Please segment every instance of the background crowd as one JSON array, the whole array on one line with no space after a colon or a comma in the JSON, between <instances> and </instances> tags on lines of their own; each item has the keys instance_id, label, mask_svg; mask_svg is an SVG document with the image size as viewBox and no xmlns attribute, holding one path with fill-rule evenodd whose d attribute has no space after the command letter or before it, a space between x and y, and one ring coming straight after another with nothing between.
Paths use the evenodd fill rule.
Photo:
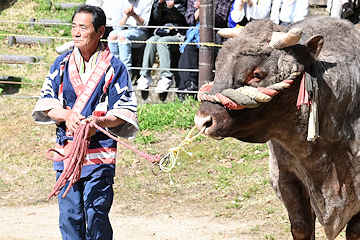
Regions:
<instances>
[{"instance_id":1,"label":"background crowd","mask_svg":"<svg viewBox=\"0 0 360 240\"><path fill-rule=\"evenodd\" d=\"M199 27L199 16L200 0L91 0L87 0L86 4L98 6L103 9L107 17L107 29L103 38L108 40L110 51L128 67L128 72L138 89L144 90L156 82L155 92L162 93L166 91L171 87L176 87L180 90L187 91L198 91L198 71L181 71L175 74L168 69L175 65L180 69L198 69L199 45L194 44L200 41L198 28L191 28L187 30L181 27ZM277 24L285 26L303 19L308 15L309 0L214 0L215 14L215 28L241 28L251 21L268 18ZM327 0L327 10L331 17L348 18L355 14L348 0ZM131 71L133 57L131 52L135 49L142 49L141 70L135 74ZM160 79L156 81L151 77L151 69L157 57L160 67ZM215 32L214 43L220 44L227 39ZM179 99L184 100L185 93L178 93ZM158 28L151 28L147 26L158 26ZM218 50L215 49L215 56Z\"/></svg>"}]
</instances>

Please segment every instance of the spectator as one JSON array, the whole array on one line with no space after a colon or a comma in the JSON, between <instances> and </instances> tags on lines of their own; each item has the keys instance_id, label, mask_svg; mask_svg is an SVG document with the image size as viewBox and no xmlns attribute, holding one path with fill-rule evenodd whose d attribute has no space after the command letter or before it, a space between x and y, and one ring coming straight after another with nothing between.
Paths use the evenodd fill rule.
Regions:
<instances>
[{"instance_id":1,"label":"spectator","mask_svg":"<svg viewBox=\"0 0 360 240\"><path fill-rule=\"evenodd\" d=\"M348 0L341 0L342 6L343 11L342 18L346 18L354 14L354 12L352 8L351 9L350 4Z\"/></svg>"},{"instance_id":2,"label":"spectator","mask_svg":"<svg viewBox=\"0 0 360 240\"><path fill-rule=\"evenodd\" d=\"M123 63L113 56L105 44L99 41L105 32L106 16L102 9L96 6L82 5L76 9L73 17L71 31L75 46L74 50L59 56L52 65L43 85L40 96L33 111L32 116L37 123L49 124L56 123L56 148L58 152L67 155L71 149L73 142L73 135L83 119L90 124L88 135L90 143L86 156L85 163L81 170L81 177L70 189L66 196L61 198L69 183L68 181L58 195L59 211L59 226L63 239L113 239L113 232L108 216L113 200L113 180L115 173L117 142L95 128L92 123L108 129L115 135L127 138L134 137L138 130L136 111L136 98L126 68ZM64 165L68 164L71 159L65 159L64 161L54 162L54 169L58 180L64 169Z\"/></svg>"},{"instance_id":3,"label":"spectator","mask_svg":"<svg viewBox=\"0 0 360 240\"><path fill-rule=\"evenodd\" d=\"M271 4L271 0L235 0L231 8L230 13L228 20L228 24L230 28L225 28L221 29L218 33L222 36L228 38L232 38L238 36L240 33L242 28L249 22L253 20L260 19L268 18L270 16Z\"/></svg>"},{"instance_id":4,"label":"spectator","mask_svg":"<svg viewBox=\"0 0 360 240\"><path fill-rule=\"evenodd\" d=\"M354 13L353 9L352 9L348 0L328 0L327 3L327 11L329 12L331 17L342 18L347 18L353 15Z\"/></svg>"},{"instance_id":5,"label":"spectator","mask_svg":"<svg viewBox=\"0 0 360 240\"><path fill-rule=\"evenodd\" d=\"M185 43L180 47L181 54L178 65L180 69L198 69L199 47L198 45L187 45L186 43L195 43L199 42L199 29L193 29L187 30ZM223 28L227 27L227 20L231 3L231 0L215 0L215 27L219 28ZM180 79L179 90L192 91L198 91L198 72L184 71L179 72ZM199 14L200 0L188 0L187 4L187 8L185 16L187 22L190 26L194 26L199 27ZM184 100L186 94L182 93L178 93L179 100ZM222 41L217 40L219 44Z\"/></svg>"},{"instance_id":6,"label":"spectator","mask_svg":"<svg viewBox=\"0 0 360 240\"><path fill-rule=\"evenodd\" d=\"M186 30L180 29L176 29L176 26L187 26L187 24L184 16L186 11L186 7L187 3L186 0L178 0L172 1L166 0L156 0L153 5L152 16L154 24L160 26L172 26L172 28L164 28L156 29L153 36L148 39L145 47L142 65L142 69L140 72L140 77L137 81L137 88L143 90L149 87L153 80L151 77L151 71L146 68L150 68L153 66L157 51L159 56L161 70L160 75L161 78L156 87L154 92L162 93L170 88L170 87L174 82L172 72L167 69L171 67L171 54L169 45L165 42L178 42L183 40L185 36Z\"/></svg>"},{"instance_id":7,"label":"spectator","mask_svg":"<svg viewBox=\"0 0 360 240\"><path fill-rule=\"evenodd\" d=\"M136 40L141 41L145 41L148 37L148 32L145 28L135 27L138 26L147 26L149 22L150 18L152 4L152 0L122 0L118 0L116 4L114 4L113 27L114 30L110 33L108 38L109 42L109 47L111 52L115 57L120 59L125 65L128 69L131 78L132 76L131 70L128 68L132 66L132 46L134 48L143 46L143 44L133 44L126 41ZM128 25L128 27L124 27L124 25Z\"/></svg>"},{"instance_id":8,"label":"spectator","mask_svg":"<svg viewBox=\"0 0 360 240\"><path fill-rule=\"evenodd\" d=\"M307 16L308 12L309 3L308 0L274 0L272 5L270 19L275 23L283 26L287 26L288 24L302 20Z\"/></svg>"},{"instance_id":9,"label":"spectator","mask_svg":"<svg viewBox=\"0 0 360 240\"><path fill-rule=\"evenodd\" d=\"M115 6L117 2L117 0L86 0L85 4L90 5L96 6L101 8L104 12L106 16L106 28L104 36L101 38L106 39L107 39L109 34L113 29L112 27L113 21L112 23L112 18L114 14L114 7L112 6Z\"/></svg>"},{"instance_id":10,"label":"spectator","mask_svg":"<svg viewBox=\"0 0 360 240\"><path fill-rule=\"evenodd\" d=\"M262 19L269 18L270 16L271 4L271 0L235 0L232 5L230 12L229 19L228 17L229 27L232 28L238 25L239 26L244 26L249 22L255 19Z\"/></svg>"}]
</instances>

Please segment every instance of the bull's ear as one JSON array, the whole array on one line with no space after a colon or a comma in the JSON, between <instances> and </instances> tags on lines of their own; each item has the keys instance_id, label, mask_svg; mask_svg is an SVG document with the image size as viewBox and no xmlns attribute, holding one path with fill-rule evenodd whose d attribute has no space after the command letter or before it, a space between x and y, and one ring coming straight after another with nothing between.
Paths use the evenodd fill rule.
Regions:
<instances>
[{"instance_id":1,"label":"bull's ear","mask_svg":"<svg viewBox=\"0 0 360 240\"><path fill-rule=\"evenodd\" d=\"M307 47L310 54L314 60L316 60L322 48L324 41L323 36L321 35L314 35L306 41L303 45L304 45Z\"/></svg>"},{"instance_id":2,"label":"bull's ear","mask_svg":"<svg viewBox=\"0 0 360 240\"><path fill-rule=\"evenodd\" d=\"M323 44L323 36L321 35L315 35L300 44L297 44L288 49L289 53L293 55L297 60L300 63L305 65L306 66L315 62L322 48Z\"/></svg>"}]
</instances>

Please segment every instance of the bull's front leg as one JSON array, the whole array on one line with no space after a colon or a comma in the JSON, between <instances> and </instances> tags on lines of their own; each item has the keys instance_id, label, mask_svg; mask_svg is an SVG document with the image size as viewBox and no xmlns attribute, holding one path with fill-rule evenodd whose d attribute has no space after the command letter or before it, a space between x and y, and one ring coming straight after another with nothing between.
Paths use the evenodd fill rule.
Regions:
<instances>
[{"instance_id":1,"label":"bull's front leg","mask_svg":"<svg viewBox=\"0 0 360 240\"><path fill-rule=\"evenodd\" d=\"M315 215L311 207L309 199L307 196L305 188L299 180L295 176L290 173L280 173L280 176L278 184L279 191L281 195L284 204L288 212L289 218L291 225L291 230L293 238L297 240L308 240L315 239Z\"/></svg>"},{"instance_id":2,"label":"bull's front leg","mask_svg":"<svg viewBox=\"0 0 360 240\"><path fill-rule=\"evenodd\" d=\"M349 222L346 229L346 239L349 240L359 240L360 238L360 213L357 213Z\"/></svg>"},{"instance_id":3,"label":"bull's front leg","mask_svg":"<svg viewBox=\"0 0 360 240\"><path fill-rule=\"evenodd\" d=\"M307 189L306 188L293 172L289 171L291 168L284 159L291 156L280 148L276 149L277 148L276 144L268 143L270 148L270 156L269 158L270 162L269 167L271 182L275 191L286 207L291 225L291 232L294 240L315 240L315 214L311 207ZM278 157L281 156L280 159L274 155L274 147Z\"/></svg>"}]
</instances>

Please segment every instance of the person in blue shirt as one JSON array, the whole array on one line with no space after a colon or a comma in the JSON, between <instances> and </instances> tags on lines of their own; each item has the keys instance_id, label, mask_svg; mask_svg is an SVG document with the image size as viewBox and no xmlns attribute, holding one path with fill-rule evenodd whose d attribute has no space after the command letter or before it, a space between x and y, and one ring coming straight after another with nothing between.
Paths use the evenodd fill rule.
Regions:
<instances>
[{"instance_id":1,"label":"person in blue shirt","mask_svg":"<svg viewBox=\"0 0 360 240\"><path fill-rule=\"evenodd\" d=\"M249 22L253 20L269 18L270 17L271 5L271 0L235 0L232 5L229 16L228 21L230 29L231 28L238 26L236 25L243 26L244 26Z\"/></svg>"},{"instance_id":2,"label":"person in blue shirt","mask_svg":"<svg viewBox=\"0 0 360 240\"><path fill-rule=\"evenodd\" d=\"M186 43L196 43L200 41L199 36L199 28L193 28L188 30L187 29L186 38L184 44L180 46L180 50L181 54L178 65L179 69L198 69L199 47L198 45L188 44ZM231 0L215 0L215 27L219 28L223 28L227 27L227 20L229 13L231 2ZM180 71L179 74L180 77L179 90L190 91L197 91L199 86L198 85L198 79L199 73L190 71ZM199 27L200 0L188 0L187 10L186 11L185 16L187 23L191 26ZM216 34L215 37L215 42L219 44L224 40L220 36ZM187 94L182 93L178 93L178 99L183 100Z\"/></svg>"},{"instance_id":3,"label":"person in blue shirt","mask_svg":"<svg viewBox=\"0 0 360 240\"><path fill-rule=\"evenodd\" d=\"M51 67L43 85L40 96L32 113L32 117L36 123L47 124L56 124L56 143L55 148L57 152L66 155L72 150L74 133L84 120L102 127L106 128L113 134L126 138L134 137L138 131L137 110L136 98L133 89L126 67L120 60L113 56L107 46L100 41L105 31L106 17L102 9L96 6L82 5L74 12L71 31L75 47L74 49L63 54L57 58ZM80 178L70 189L66 196L61 197L67 188L69 181L61 190L58 196L59 210L59 226L63 239L80 240L88 239L107 240L112 239L113 231L108 216L113 200L113 179L115 174L117 142L97 129L92 125L87 136L91 139L82 168ZM71 159L53 162L57 180L61 175ZM59 160L59 155L55 154L54 158Z\"/></svg>"}]
</instances>

